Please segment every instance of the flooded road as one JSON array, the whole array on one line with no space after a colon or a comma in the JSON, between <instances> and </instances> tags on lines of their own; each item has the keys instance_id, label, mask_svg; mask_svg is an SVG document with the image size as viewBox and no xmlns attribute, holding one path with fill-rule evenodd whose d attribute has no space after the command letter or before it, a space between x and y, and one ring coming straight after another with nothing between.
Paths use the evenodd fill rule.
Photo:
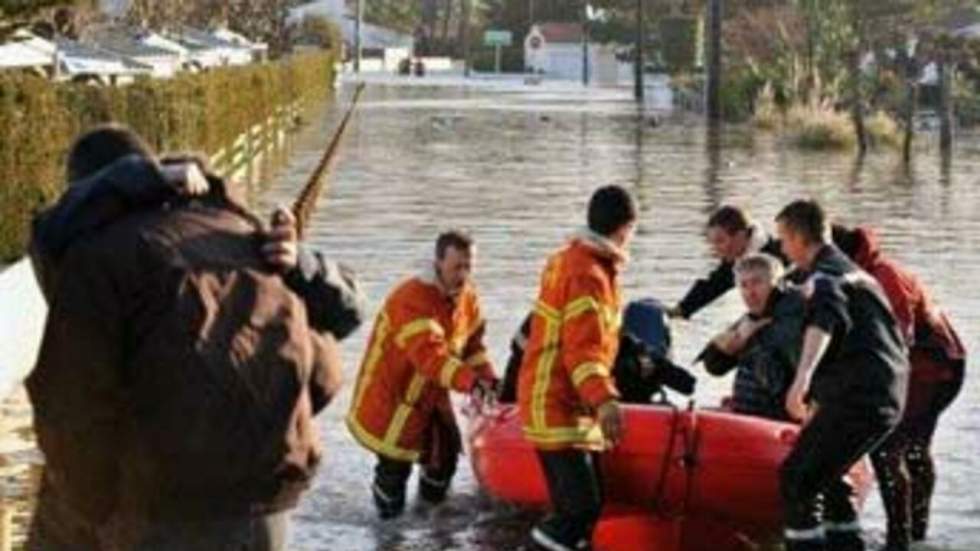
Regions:
<instances>
[{"instance_id":1,"label":"flooded road","mask_svg":"<svg viewBox=\"0 0 980 551\"><path fill-rule=\"evenodd\" d=\"M768 227L780 207L796 197L818 197L836 218L846 223L866 223L881 229L885 250L921 276L952 315L975 363L980 351L980 137L962 136L951 164L941 164L935 151L922 151L910 172L902 169L895 152L872 153L861 165L848 154L802 153L782 146L775 137L735 128L711 138L695 118L666 117L656 125L640 116L624 91L608 91L585 95L576 87L525 87L517 83L470 87L370 84L352 125L338 171L314 221L310 241L330 256L352 265L360 273L374 312L389 289L429 257L436 232L452 225L469 229L478 241L477 277L488 319L488 343L499 371L507 361L508 341L531 304L543 258L584 221L584 205L593 188L610 182L625 185L635 193L643 212L625 283L628 298L654 296L673 303L694 279L714 266L701 232L708 212L729 201L745 205ZM293 548L304 550L508 549L520 545L529 521L524 515L481 497L465 457L448 503L431 511L416 506L411 485L409 511L399 521L378 523L368 492L374 459L354 442L343 424L357 367L370 329L365 327L344 343L348 384L340 398L319 418L328 454L315 485L294 517ZM935 445L939 474L930 549L980 550L980 378L969 376L960 398L942 418ZM312 170L341 109L316 116L298 140L291 163L258 200L263 212L278 203L289 204ZM742 311L737 293L732 293L690 321L674 325L676 359L687 364L712 334ZM700 370L699 403L714 404L730 385L730 379L711 380ZM881 540L884 523L877 495L871 499L865 525ZM341 107L353 87L348 85L338 100Z\"/></svg>"}]
</instances>

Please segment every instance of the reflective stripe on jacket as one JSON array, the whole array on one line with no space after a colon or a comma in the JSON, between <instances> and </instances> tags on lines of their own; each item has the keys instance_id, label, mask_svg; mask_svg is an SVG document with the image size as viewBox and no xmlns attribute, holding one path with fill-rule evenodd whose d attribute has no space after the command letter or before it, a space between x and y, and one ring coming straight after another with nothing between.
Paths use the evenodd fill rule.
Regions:
<instances>
[{"instance_id":1,"label":"reflective stripe on jacket","mask_svg":"<svg viewBox=\"0 0 980 551\"><path fill-rule=\"evenodd\" d=\"M475 289L467 285L455 299L450 299L432 277L420 276L405 280L390 294L378 315L358 375L352 404L347 419L347 426L359 443L374 452L396 460L415 461L419 458L431 415L440 401L448 401L447 389L468 392L478 378L492 378L493 371L483 344L484 325Z\"/></svg>"},{"instance_id":2,"label":"reflective stripe on jacket","mask_svg":"<svg viewBox=\"0 0 980 551\"><path fill-rule=\"evenodd\" d=\"M572 447L602 449L605 441L595 421L595 409L607 401L618 397L611 374L619 342L620 314L620 293L617 279L618 265L626 259L609 241L597 236L579 236L550 258L542 275L538 299L534 307L529 337L519 376L518 399L525 435L536 446L543 449L559 449Z\"/></svg>"}]
</instances>

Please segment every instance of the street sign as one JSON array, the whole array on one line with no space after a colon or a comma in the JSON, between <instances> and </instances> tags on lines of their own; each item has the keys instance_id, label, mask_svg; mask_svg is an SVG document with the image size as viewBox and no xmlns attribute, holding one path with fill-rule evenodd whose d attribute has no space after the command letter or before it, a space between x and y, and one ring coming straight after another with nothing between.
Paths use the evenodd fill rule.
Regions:
<instances>
[{"instance_id":1,"label":"street sign","mask_svg":"<svg viewBox=\"0 0 980 551\"><path fill-rule=\"evenodd\" d=\"M513 35L511 31L501 30L487 30L484 34L484 46L495 46L508 47L512 45L513 41Z\"/></svg>"}]
</instances>

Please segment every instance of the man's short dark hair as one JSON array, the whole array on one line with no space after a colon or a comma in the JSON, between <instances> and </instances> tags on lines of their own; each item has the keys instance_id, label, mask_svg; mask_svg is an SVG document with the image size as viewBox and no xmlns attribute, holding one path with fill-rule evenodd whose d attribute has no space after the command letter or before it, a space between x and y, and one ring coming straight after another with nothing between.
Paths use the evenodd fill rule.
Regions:
<instances>
[{"instance_id":1,"label":"man's short dark hair","mask_svg":"<svg viewBox=\"0 0 980 551\"><path fill-rule=\"evenodd\" d=\"M751 222L750 218L743 208L729 205L725 205L716 210L709 218L707 224L707 228L717 227L723 230L728 234L734 234L739 231L747 231Z\"/></svg>"},{"instance_id":2,"label":"man's short dark hair","mask_svg":"<svg viewBox=\"0 0 980 551\"><path fill-rule=\"evenodd\" d=\"M610 236L622 227L636 220L637 216L637 208L634 200L628 191L618 185L608 185L600 188L593 193L588 206L588 225L589 229L603 236Z\"/></svg>"},{"instance_id":3,"label":"man's short dark hair","mask_svg":"<svg viewBox=\"0 0 980 551\"><path fill-rule=\"evenodd\" d=\"M151 149L142 138L132 130L124 126L116 124L107 124L96 127L85 133L76 140L69 151L67 162L67 175L69 182L81 179L95 173L123 157L135 154L148 157L152 156Z\"/></svg>"},{"instance_id":4,"label":"man's short dark hair","mask_svg":"<svg viewBox=\"0 0 980 551\"><path fill-rule=\"evenodd\" d=\"M787 227L803 237L810 243L821 243L826 240L827 232L827 222L825 212L818 202L814 200L797 200L784 207L776 217L776 221L782 223Z\"/></svg>"},{"instance_id":5,"label":"man's short dark hair","mask_svg":"<svg viewBox=\"0 0 980 551\"><path fill-rule=\"evenodd\" d=\"M457 229L451 229L442 233L437 237L435 250L437 259L443 259L446 253L449 248L454 248L461 251L469 251L473 248L474 242L473 238L465 231Z\"/></svg>"},{"instance_id":6,"label":"man's short dark hair","mask_svg":"<svg viewBox=\"0 0 980 551\"><path fill-rule=\"evenodd\" d=\"M858 233L856 229L847 227L840 224L833 224L831 228L832 241L837 247L849 257L853 259L857 253L859 245Z\"/></svg>"}]
</instances>

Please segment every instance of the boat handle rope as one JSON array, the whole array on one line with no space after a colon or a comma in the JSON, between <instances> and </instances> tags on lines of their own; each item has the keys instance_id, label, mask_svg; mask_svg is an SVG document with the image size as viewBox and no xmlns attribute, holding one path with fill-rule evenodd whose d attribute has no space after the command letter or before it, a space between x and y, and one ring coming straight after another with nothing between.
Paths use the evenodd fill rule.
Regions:
<instances>
[{"instance_id":1,"label":"boat handle rope","mask_svg":"<svg viewBox=\"0 0 980 551\"><path fill-rule=\"evenodd\" d=\"M677 406L669 402L662 402L671 409L670 431L667 450L662 461L653 499L655 513L663 517L685 518L687 514L693 491L695 469L698 464L699 442L698 417L695 400L691 400L686 411L690 420L689 424L681 427L682 416L681 411ZM682 453L679 460L680 466L685 469L686 480L684 497L679 511L672 512L663 508L664 499L669 471L674 462L674 453L678 437L683 438Z\"/></svg>"},{"instance_id":2,"label":"boat handle rope","mask_svg":"<svg viewBox=\"0 0 980 551\"><path fill-rule=\"evenodd\" d=\"M653 509L655 513L665 518L671 516L670 513L662 508L668 475L671 467L676 438L679 431L679 425L681 418L680 412L676 405L667 401L665 405L669 407L671 411L670 431L668 441L668 446L661 464L655 491L653 497Z\"/></svg>"},{"instance_id":3,"label":"boat handle rope","mask_svg":"<svg viewBox=\"0 0 980 551\"><path fill-rule=\"evenodd\" d=\"M686 516L690 504L694 483L694 474L699 462L698 454L700 441L699 418L695 400L691 399L688 405L688 411L690 418L690 422L688 430L684 432L684 454L682 457L681 462L686 471L685 495L682 505L681 515Z\"/></svg>"}]
</instances>

